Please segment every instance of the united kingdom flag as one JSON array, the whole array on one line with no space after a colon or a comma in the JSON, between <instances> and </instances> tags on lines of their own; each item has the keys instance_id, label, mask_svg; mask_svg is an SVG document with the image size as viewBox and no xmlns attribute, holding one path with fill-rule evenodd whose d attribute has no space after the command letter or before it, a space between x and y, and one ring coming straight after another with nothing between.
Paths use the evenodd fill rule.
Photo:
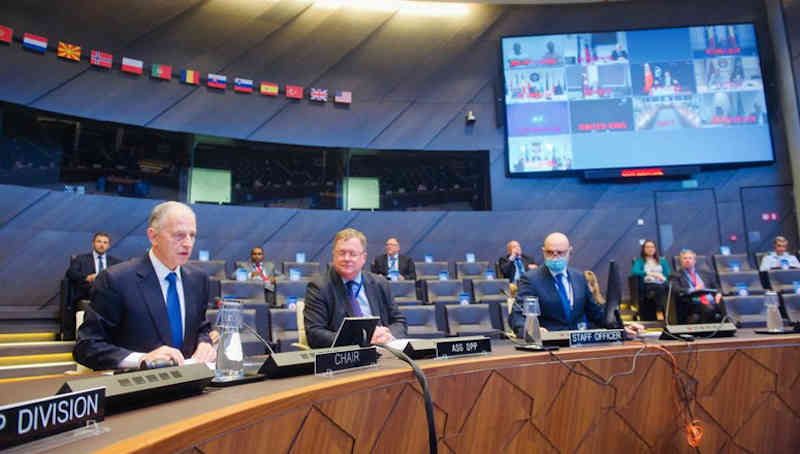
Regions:
<instances>
[{"instance_id":1,"label":"united kingdom flag","mask_svg":"<svg viewBox=\"0 0 800 454\"><path fill-rule=\"evenodd\" d=\"M310 100L317 101L326 102L328 98L328 90L326 89L310 88Z\"/></svg>"}]
</instances>

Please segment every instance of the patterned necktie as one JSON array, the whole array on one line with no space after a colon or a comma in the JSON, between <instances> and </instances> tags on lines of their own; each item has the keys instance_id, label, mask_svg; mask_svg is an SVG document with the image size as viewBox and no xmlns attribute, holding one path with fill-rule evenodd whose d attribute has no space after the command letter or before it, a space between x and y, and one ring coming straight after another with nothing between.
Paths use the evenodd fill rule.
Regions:
<instances>
[{"instance_id":1,"label":"patterned necktie","mask_svg":"<svg viewBox=\"0 0 800 454\"><path fill-rule=\"evenodd\" d=\"M357 296L357 292L361 288L356 286L359 285L354 281L349 281L346 283L348 290L349 296L354 317L362 317L363 315L361 308L358 302Z\"/></svg>"},{"instance_id":2,"label":"patterned necktie","mask_svg":"<svg viewBox=\"0 0 800 454\"><path fill-rule=\"evenodd\" d=\"M695 271L693 268L690 273L693 287L696 289L698 284L697 285L697 280L696 276ZM709 305L710 303L709 299L707 294L704 294L700 295L700 300L702 304Z\"/></svg>"},{"instance_id":3,"label":"patterned necktie","mask_svg":"<svg viewBox=\"0 0 800 454\"><path fill-rule=\"evenodd\" d=\"M564 274L558 274L554 276L554 280L560 297L562 302L562 305L567 322L569 325L571 318L571 307L568 294L566 289L562 280L562 276L567 276Z\"/></svg>"},{"instance_id":4,"label":"patterned necktie","mask_svg":"<svg viewBox=\"0 0 800 454\"><path fill-rule=\"evenodd\" d=\"M181 349L183 345L183 332L181 312L179 299L177 291L176 280L177 277L175 272L170 272L166 277L166 279L169 283L167 294L167 309L170 326L170 331L172 339L172 345L174 348Z\"/></svg>"}]
</instances>

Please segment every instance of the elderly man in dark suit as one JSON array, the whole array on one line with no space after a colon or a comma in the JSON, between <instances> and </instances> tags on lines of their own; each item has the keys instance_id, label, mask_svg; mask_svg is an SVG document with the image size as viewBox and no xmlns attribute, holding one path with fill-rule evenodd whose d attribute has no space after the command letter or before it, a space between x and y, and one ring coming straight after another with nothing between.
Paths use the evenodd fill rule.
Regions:
<instances>
[{"instance_id":1,"label":"elderly man in dark suit","mask_svg":"<svg viewBox=\"0 0 800 454\"><path fill-rule=\"evenodd\" d=\"M144 362L172 361L180 366L190 356L199 361L213 361L216 357L209 335L210 327L205 318L209 288L207 275L202 271L187 265L196 237L196 219L190 207L177 202L166 202L153 207L146 232L152 247L144 257L136 258L101 272L96 279L91 305L80 328L73 354L78 362L93 369L105 369L137 367Z\"/></svg>"},{"instance_id":2,"label":"elderly man in dark suit","mask_svg":"<svg viewBox=\"0 0 800 454\"><path fill-rule=\"evenodd\" d=\"M579 328L579 323L589 323L599 328L606 328L605 309L596 302L582 271L568 267L569 260L572 248L566 235L555 231L546 237L542 250L545 261L544 266L529 271L520 278L516 297L517 301L509 317L509 324L517 335L521 338L524 327L524 316L521 307L528 295L538 297L541 311L540 325L547 330L574 330ZM644 329L641 325L632 324L625 327L627 332L632 335Z\"/></svg>"},{"instance_id":3,"label":"elderly man in dark suit","mask_svg":"<svg viewBox=\"0 0 800 454\"><path fill-rule=\"evenodd\" d=\"M500 257L498 261L498 266L503 278L509 279L510 282L515 283L528 271L537 268L535 261L530 257L523 254L521 246L519 242L512 240L507 243L507 251L508 255Z\"/></svg>"},{"instance_id":4,"label":"elderly man in dark suit","mask_svg":"<svg viewBox=\"0 0 800 454\"><path fill-rule=\"evenodd\" d=\"M396 272L397 279L402 280L408 279L411 280L416 280L416 274L414 261L409 256L399 253L400 246L398 240L392 237L386 240L385 247L386 253L381 255L376 256L371 266L372 273L379 274L391 278L392 271Z\"/></svg>"},{"instance_id":5,"label":"elderly man in dark suit","mask_svg":"<svg viewBox=\"0 0 800 454\"><path fill-rule=\"evenodd\" d=\"M344 229L335 235L333 253L333 268L324 276L308 283L305 298L304 321L308 344L313 348L331 347L335 334L345 317L378 316L380 320L371 340L371 344L383 344L406 336L407 326L405 317L398 309L392 298L388 282L380 276L363 270L367 255L365 235L354 229Z\"/></svg>"}]
</instances>

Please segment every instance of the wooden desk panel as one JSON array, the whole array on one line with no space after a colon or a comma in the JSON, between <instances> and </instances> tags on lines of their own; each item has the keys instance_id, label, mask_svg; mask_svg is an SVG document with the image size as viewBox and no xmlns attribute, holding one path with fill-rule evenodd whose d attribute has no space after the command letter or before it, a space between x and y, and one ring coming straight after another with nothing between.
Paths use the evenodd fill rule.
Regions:
<instances>
[{"instance_id":1,"label":"wooden desk panel","mask_svg":"<svg viewBox=\"0 0 800 454\"><path fill-rule=\"evenodd\" d=\"M693 344L663 343L674 354L690 395L697 396L690 408L705 430L697 452L687 444L685 422L678 419L670 358L649 348L633 359L641 344L631 343L615 347L561 350L556 353L563 363L546 353L521 354L508 345L498 344L490 356L446 361L421 361L434 400L440 453L596 453L615 452L644 453L800 453L800 336L754 337L741 333L736 338L699 341ZM220 390L191 399L108 418L108 423L118 440L123 422L138 421L142 415L179 408L182 414L171 417L174 422L112 445L113 435L100 441L103 453L236 453L259 452L282 453L427 453L427 429L422 395L409 369L395 360L381 360L383 364L375 371L345 375L331 379L309 377L272 381ZM632 370L630 375L620 375L605 384L610 376Z\"/></svg>"}]
</instances>

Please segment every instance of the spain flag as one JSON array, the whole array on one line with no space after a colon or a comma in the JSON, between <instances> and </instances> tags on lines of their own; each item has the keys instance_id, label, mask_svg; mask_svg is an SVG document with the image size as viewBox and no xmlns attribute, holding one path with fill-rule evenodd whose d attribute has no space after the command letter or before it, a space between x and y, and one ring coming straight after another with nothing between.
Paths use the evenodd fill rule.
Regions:
<instances>
[{"instance_id":1,"label":"spain flag","mask_svg":"<svg viewBox=\"0 0 800 454\"><path fill-rule=\"evenodd\" d=\"M80 61L81 53L81 47L59 41L57 53L58 57L70 60L76 61Z\"/></svg>"}]
</instances>

